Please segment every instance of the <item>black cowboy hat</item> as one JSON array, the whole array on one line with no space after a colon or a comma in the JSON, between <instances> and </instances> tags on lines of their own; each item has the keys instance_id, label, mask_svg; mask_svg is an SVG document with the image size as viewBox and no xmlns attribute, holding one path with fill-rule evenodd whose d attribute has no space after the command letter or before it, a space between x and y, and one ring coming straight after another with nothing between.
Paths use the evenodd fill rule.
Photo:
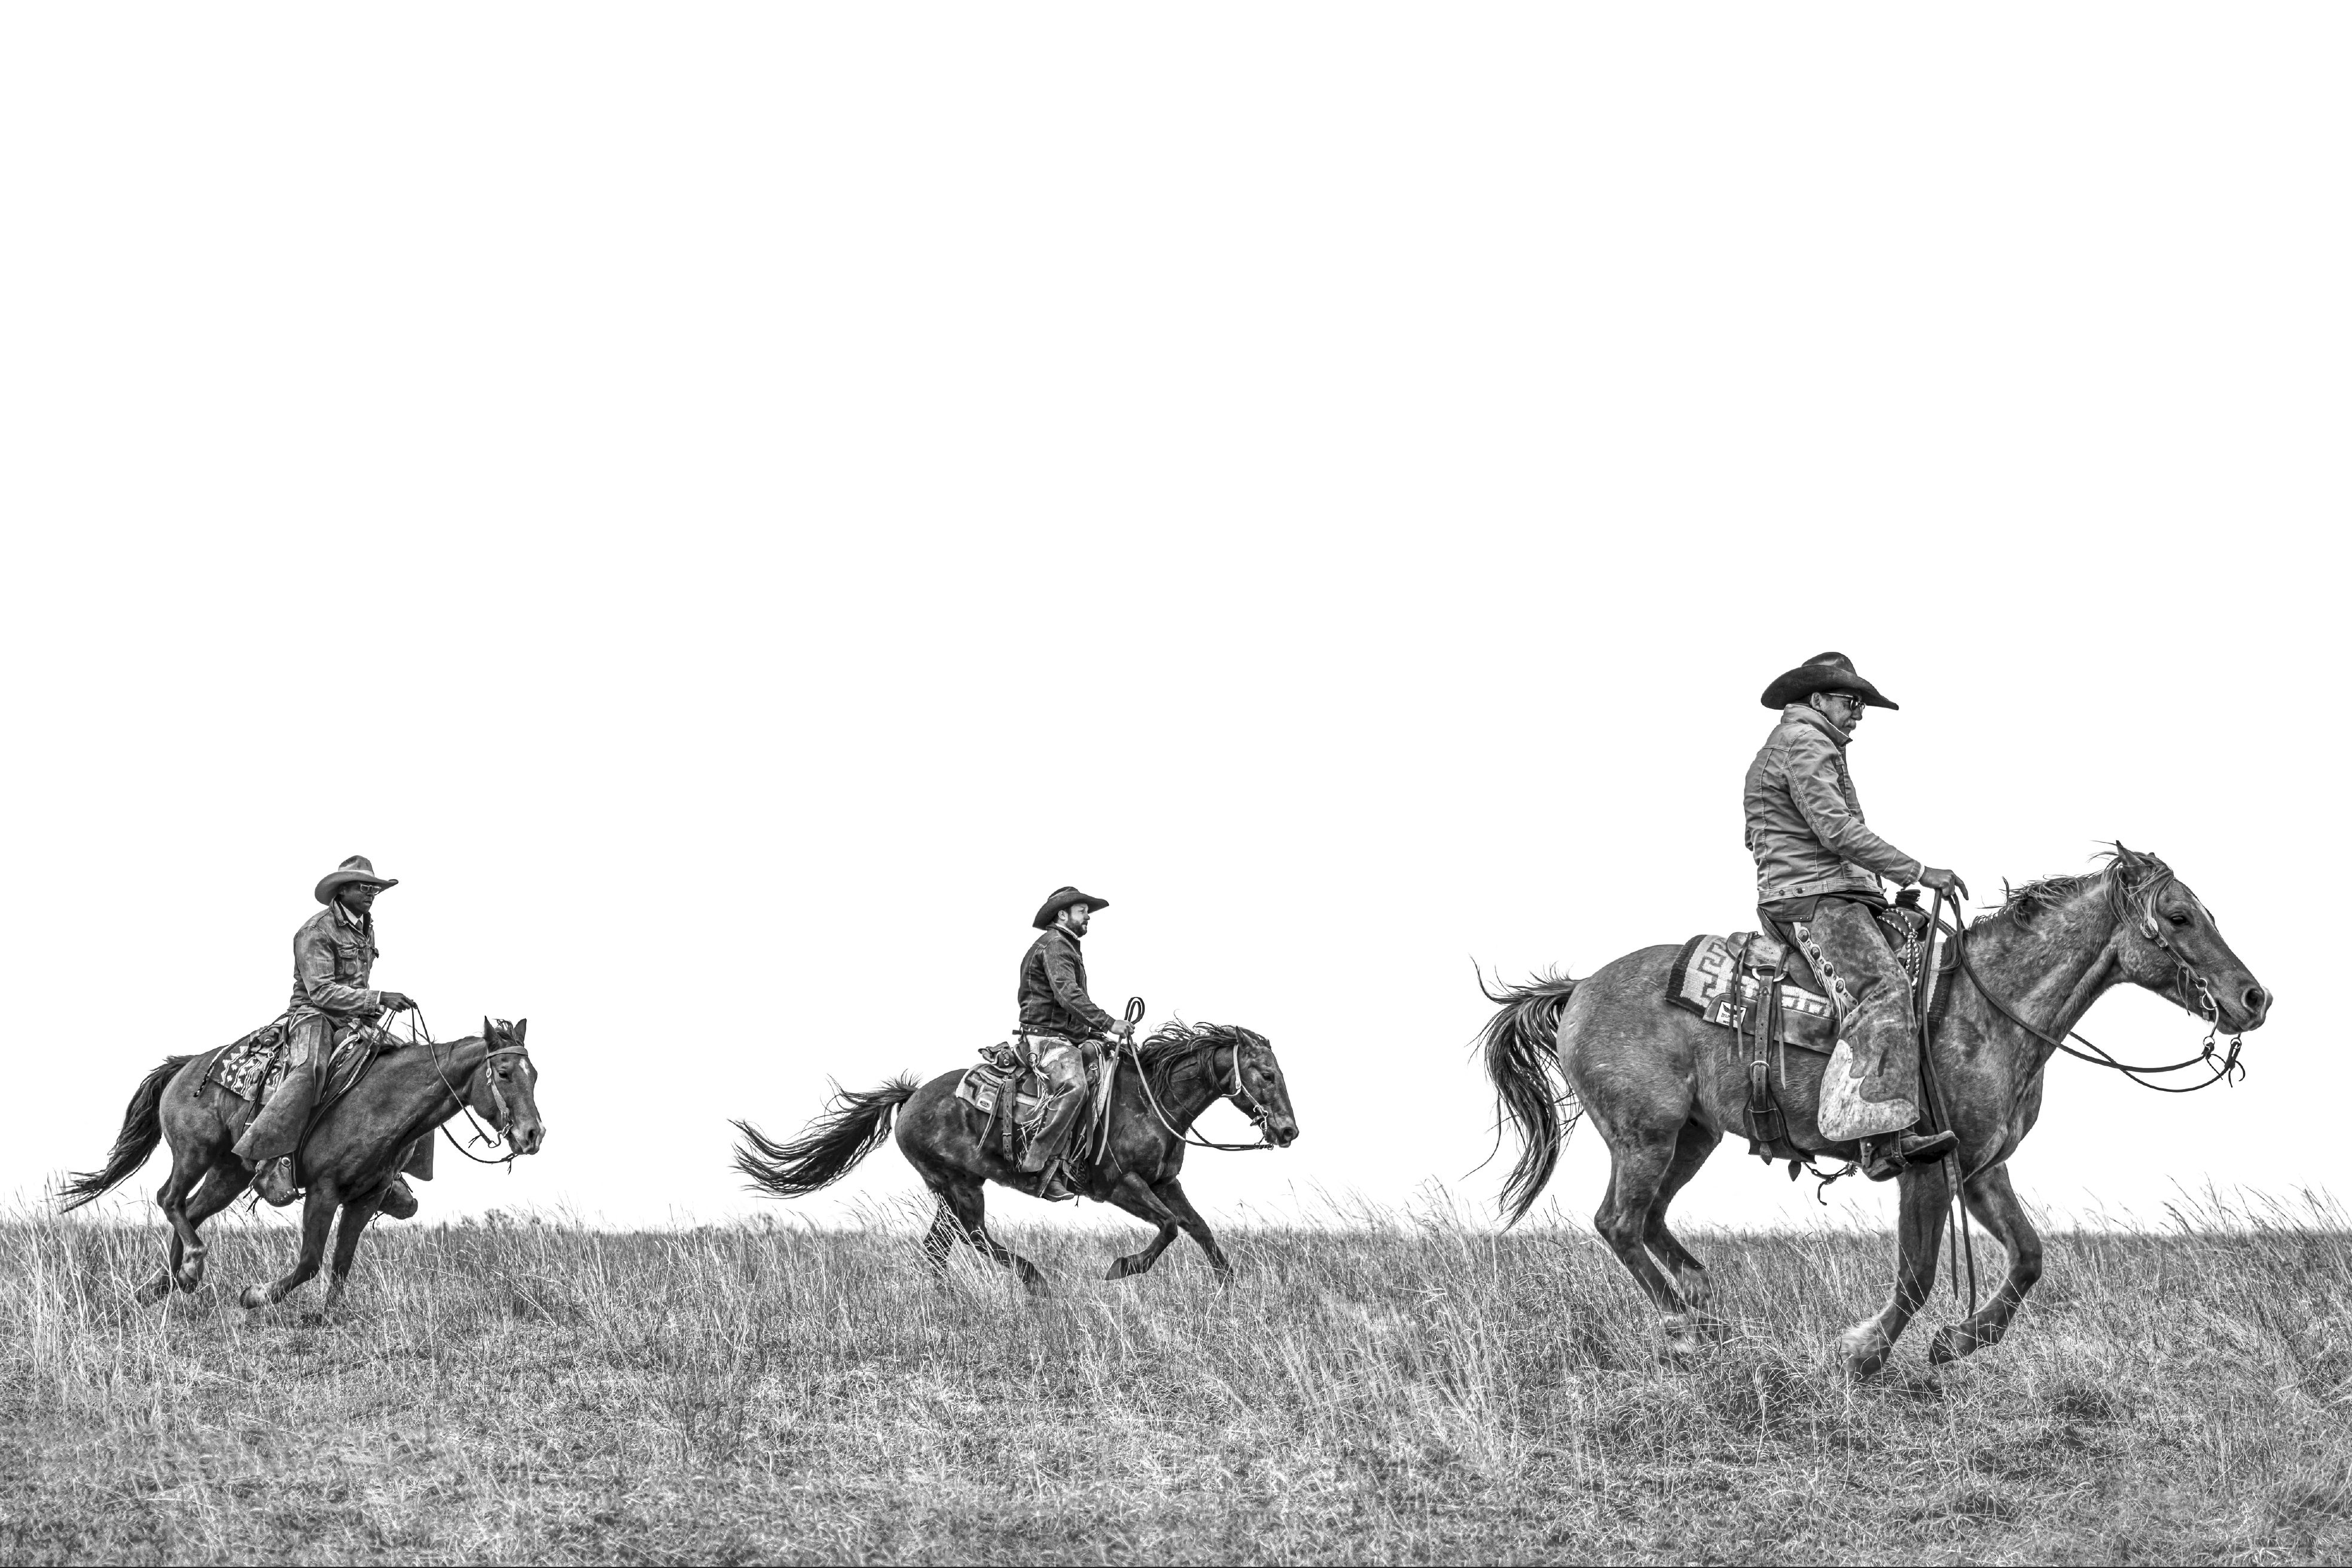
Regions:
<instances>
[{"instance_id":1,"label":"black cowboy hat","mask_svg":"<svg viewBox=\"0 0 2352 1568\"><path fill-rule=\"evenodd\" d=\"M1051 929L1059 911L1083 903L1090 910L1107 909L1108 900L1083 893L1074 887L1065 886L1056 889L1040 909L1033 921L1033 928L1042 930Z\"/></svg>"},{"instance_id":2,"label":"black cowboy hat","mask_svg":"<svg viewBox=\"0 0 2352 1568\"><path fill-rule=\"evenodd\" d=\"M322 905L331 903L339 889L353 883L371 885L382 889L398 885L398 879L382 878L374 874L371 861L366 857L353 856L343 860L337 869L320 879L314 889L314 898Z\"/></svg>"},{"instance_id":3,"label":"black cowboy hat","mask_svg":"<svg viewBox=\"0 0 2352 1568\"><path fill-rule=\"evenodd\" d=\"M1848 692L1860 696L1866 705L1898 710L1899 705L1881 695L1874 686L1857 673L1851 659L1841 652L1824 652L1779 677L1765 689L1761 699L1762 706L1777 710L1800 701L1815 693Z\"/></svg>"}]
</instances>

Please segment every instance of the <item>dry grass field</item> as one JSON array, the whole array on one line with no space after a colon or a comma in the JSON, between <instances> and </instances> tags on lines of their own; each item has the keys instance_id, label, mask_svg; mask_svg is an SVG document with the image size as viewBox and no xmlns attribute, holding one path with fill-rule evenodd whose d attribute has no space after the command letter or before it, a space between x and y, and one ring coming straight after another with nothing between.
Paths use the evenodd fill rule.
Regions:
<instances>
[{"instance_id":1,"label":"dry grass field","mask_svg":"<svg viewBox=\"0 0 2352 1568\"><path fill-rule=\"evenodd\" d=\"M625 1235L533 1221L382 1229L364 1252L345 1308L322 1318L317 1289L265 1316L235 1306L235 1287L281 1268L292 1237L284 1225L223 1225L206 1289L151 1310L128 1300L157 1254L159 1229L21 1215L0 1227L0 1553L6 1562L1066 1562L1666 1561L2273 1562L2352 1558L2352 1243L2326 1207L2202 1208L2168 1231L2054 1237L2046 1281L2008 1344L1935 1375L1916 1329L1887 1377L1853 1386L1826 1359L1832 1333L1876 1303L1887 1268L1885 1238L1847 1232L1708 1237L1729 1334L1692 1361L1670 1363L1627 1280L1589 1234L1565 1229L1495 1236L1440 1219L1365 1214L1345 1227L1231 1234L1242 1282L1221 1293L1186 1243L1141 1282L1093 1278L1131 1239L1047 1221L1009 1234L1055 1279L1055 1298L1028 1302L973 1263L936 1286L915 1255L911 1210L845 1233L752 1226Z\"/></svg>"}]
</instances>

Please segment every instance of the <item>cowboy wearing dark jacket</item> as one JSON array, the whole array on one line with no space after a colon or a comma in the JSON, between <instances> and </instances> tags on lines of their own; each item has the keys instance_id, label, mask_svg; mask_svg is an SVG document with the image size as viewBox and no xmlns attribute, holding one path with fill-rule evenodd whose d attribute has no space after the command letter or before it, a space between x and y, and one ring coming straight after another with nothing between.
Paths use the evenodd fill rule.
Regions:
<instances>
[{"instance_id":1,"label":"cowboy wearing dark jacket","mask_svg":"<svg viewBox=\"0 0 2352 1568\"><path fill-rule=\"evenodd\" d=\"M1860 1141L1865 1171L1873 1179L1886 1180L1910 1163L1940 1159L1957 1142L1951 1131L1912 1133L1920 1117L1916 1022L1909 984L1875 916L1887 906L1880 879L1967 893L1960 878L1906 855L1866 826L1844 753L1867 706L1896 710L1841 653L1820 655L1773 680L1761 698L1781 719L1747 773L1744 795L1748 845L1758 865L1759 912L1801 944L1838 1010L1840 1037L1822 1084L1819 1127L1833 1142Z\"/></svg>"},{"instance_id":2,"label":"cowboy wearing dark jacket","mask_svg":"<svg viewBox=\"0 0 2352 1568\"><path fill-rule=\"evenodd\" d=\"M1081 942L1094 910L1108 907L1108 901L1066 886L1055 890L1032 921L1042 933L1028 948L1020 965L1018 1039L1026 1058L1045 1078L1047 1100L1023 1162L1024 1170L1050 1173L1057 1168L1086 1103L1087 1059L1098 1039L1129 1037L1133 1026L1112 1016L1089 998Z\"/></svg>"},{"instance_id":3,"label":"cowboy wearing dark jacket","mask_svg":"<svg viewBox=\"0 0 2352 1568\"><path fill-rule=\"evenodd\" d=\"M236 1152L258 1172L257 1191L273 1205L289 1203L299 1191L293 1159L321 1092L335 1044L388 1014L414 1008L415 1002L402 993L368 988L377 950L371 908L377 895L398 881L377 877L365 857L352 857L315 885L314 897L323 909L303 923L294 938L294 981L289 1008L278 1022L288 1035L286 1075L236 1145ZM404 1182L395 1175L383 1200L383 1209L402 1218L415 1212L415 1201Z\"/></svg>"}]
</instances>

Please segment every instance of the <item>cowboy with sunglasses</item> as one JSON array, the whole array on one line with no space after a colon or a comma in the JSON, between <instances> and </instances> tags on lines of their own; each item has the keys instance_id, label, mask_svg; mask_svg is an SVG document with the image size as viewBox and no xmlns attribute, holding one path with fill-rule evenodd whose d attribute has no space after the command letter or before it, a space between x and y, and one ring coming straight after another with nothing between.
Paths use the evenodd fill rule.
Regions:
<instances>
[{"instance_id":1,"label":"cowboy with sunglasses","mask_svg":"<svg viewBox=\"0 0 2352 1568\"><path fill-rule=\"evenodd\" d=\"M1822 1084L1819 1125L1825 1138L1860 1142L1864 1173L1883 1182L1911 1163L1938 1160L1957 1143L1951 1131L1914 1132L1921 1115L1916 1022L1910 984L1875 917L1888 906L1880 879L1967 895L1966 886L1953 871L1927 866L1892 846L1866 826L1844 752L1868 707L1897 710L1841 653L1820 655L1775 679L1762 694L1763 706L1780 710L1780 720L1748 772L1744 793L1747 843L1758 864L1759 914L1801 946L1838 1010L1839 1041Z\"/></svg>"}]
</instances>

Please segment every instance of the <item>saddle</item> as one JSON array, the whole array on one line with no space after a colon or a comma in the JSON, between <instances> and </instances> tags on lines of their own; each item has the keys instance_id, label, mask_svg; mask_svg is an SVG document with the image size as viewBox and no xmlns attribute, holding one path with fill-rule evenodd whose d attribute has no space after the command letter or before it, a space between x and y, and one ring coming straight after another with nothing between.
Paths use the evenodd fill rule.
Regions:
<instances>
[{"instance_id":1,"label":"saddle","mask_svg":"<svg viewBox=\"0 0 2352 1568\"><path fill-rule=\"evenodd\" d=\"M1042 1127L1047 1102L1045 1076L1029 1062L1016 1037L982 1048L980 1063L968 1069L955 1089L955 1098L972 1106L989 1120L982 1144L994 1143L1010 1162L1021 1163ZM1066 1157L1072 1165L1093 1160L1107 1142L1108 1104L1121 1051L1087 1052L1086 1095L1088 1112Z\"/></svg>"},{"instance_id":2,"label":"saddle","mask_svg":"<svg viewBox=\"0 0 2352 1568\"><path fill-rule=\"evenodd\" d=\"M1788 1081L1786 1053L1789 1048L1827 1057L1835 1049L1839 1013L1800 945L1771 928L1775 923L1759 910L1758 919L1768 930L1719 936L1704 933L1689 938L1668 973L1667 1002L1731 1032L1733 1048L1746 1058L1748 1084L1745 1121L1751 1152L1764 1158L1810 1159L1789 1142L1773 1078L1784 1090ZM1919 905L1916 889L1906 889L1877 920L1933 1030L1940 1026L1950 989L1939 983L1949 966L1943 937Z\"/></svg>"},{"instance_id":3,"label":"saddle","mask_svg":"<svg viewBox=\"0 0 2352 1568\"><path fill-rule=\"evenodd\" d=\"M220 1107L232 1135L240 1137L287 1075L290 1034L283 1016L220 1049L207 1070L205 1082L218 1087L225 1098L243 1101L243 1105ZM379 1026L363 1025L338 1031L330 1048L326 1080L329 1087L321 1104L348 1091L374 1058L365 1048L373 1041L386 1039Z\"/></svg>"}]
</instances>

